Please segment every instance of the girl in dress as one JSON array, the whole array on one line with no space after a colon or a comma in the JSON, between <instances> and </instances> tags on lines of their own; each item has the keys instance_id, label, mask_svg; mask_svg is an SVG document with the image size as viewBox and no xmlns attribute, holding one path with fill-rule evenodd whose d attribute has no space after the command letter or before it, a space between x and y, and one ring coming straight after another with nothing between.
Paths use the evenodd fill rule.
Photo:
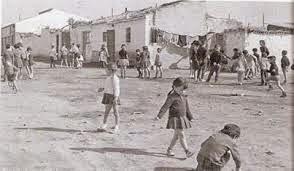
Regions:
<instances>
[{"instance_id":1,"label":"girl in dress","mask_svg":"<svg viewBox=\"0 0 294 171\"><path fill-rule=\"evenodd\" d=\"M170 144L170 145L167 150L167 154L168 156L172 156L176 155L172 152L174 146L175 146L178 139L179 139L182 146L185 151L187 159L195 154L190 151L189 151L184 132L184 128L185 129L191 128L191 123L190 123L193 119L193 117L189 109L188 101L186 95L184 95L184 90L188 88L188 87L187 83L185 79L181 77L177 77L173 82L172 89L168 94L166 101L160 110L159 113L155 119L156 120L157 120L161 119L168 109L169 111L169 116L167 125L166 129L173 129L174 131L174 135Z\"/></svg>"},{"instance_id":2,"label":"girl in dress","mask_svg":"<svg viewBox=\"0 0 294 171\"><path fill-rule=\"evenodd\" d=\"M156 79L158 75L158 71L160 74L159 78L162 78L163 71L162 68L162 63L160 57L161 59L161 53L160 55L161 51L161 48L159 48L158 47L156 56L155 60L155 64L154 64L156 68L156 73L155 77Z\"/></svg>"},{"instance_id":3,"label":"girl in dress","mask_svg":"<svg viewBox=\"0 0 294 171\"><path fill-rule=\"evenodd\" d=\"M115 132L118 132L119 130L119 117L118 106L120 103L119 99L120 91L120 85L118 76L116 74L117 68L116 64L108 64L107 71L108 76L106 79L104 89L99 89L98 92L104 91L102 102L105 106L105 113L103 121L103 125L101 127L102 130L105 130L107 126L107 119L112 108L114 113L115 119L115 126L113 127Z\"/></svg>"}]
</instances>

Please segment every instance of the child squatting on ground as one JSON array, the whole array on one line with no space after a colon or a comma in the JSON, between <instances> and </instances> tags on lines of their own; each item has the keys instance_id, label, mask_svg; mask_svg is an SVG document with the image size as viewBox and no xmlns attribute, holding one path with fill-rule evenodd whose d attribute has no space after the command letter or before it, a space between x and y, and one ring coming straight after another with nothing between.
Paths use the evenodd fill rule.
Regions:
<instances>
[{"instance_id":1,"label":"child squatting on ground","mask_svg":"<svg viewBox=\"0 0 294 171\"><path fill-rule=\"evenodd\" d=\"M184 128L185 129L191 128L191 123L190 123L193 119L193 117L189 109L188 101L184 94L184 90L188 88L188 87L187 83L185 79L181 77L177 77L173 82L172 89L168 94L166 101L160 110L159 113L155 119L156 120L160 120L169 108L169 116L167 125L166 129L174 129L174 135L170 144L170 145L167 150L167 155L169 156L173 156L175 155L172 151L178 139L180 139L180 142L182 146L185 151L187 159L195 154L190 151L189 151L184 132Z\"/></svg>"},{"instance_id":2,"label":"child squatting on ground","mask_svg":"<svg viewBox=\"0 0 294 171\"><path fill-rule=\"evenodd\" d=\"M237 146L233 140L239 138L240 136L240 127L234 124L226 124L223 129L217 133L214 134L207 139L201 144L201 148L197 156L197 160L198 164L196 170L197 171L221 171L222 169L230 159L230 154L231 154L236 165L236 171L240 171L241 163L239 152L238 153Z\"/></svg>"},{"instance_id":3,"label":"child squatting on ground","mask_svg":"<svg viewBox=\"0 0 294 171\"><path fill-rule=\"evenodd\" d=\"M104 89L103 88L101 88L97 91L100 92L104 90L104 95L103 94L102 104L106 105L105 106L105 113L103 121L103 125L101 127L102 130L105 130L107 126L107 120L110 112L113 107L113 110L115 118L115 125L113 128L115 133L117 133L119 130L119 118L118 105L120 104L119 100L120 90L120 85L118 76L116 74L117 70L117 66L114 64L108 64L107 69L107 74L108 76L105 81Z\"/></svg>"},{"instance_id":4,"label":"child squatting on ground","mask_svg":"<svg viewBox=\"0 0 294 171\"><path fill-rule=\"evenodd\" d=\"M269 90L272 90L273 88L271 83L270 85L270 81L274 81L278 87L282 92L282 95L279 97L285 97L287 96L285 91L282 86L281 86L279 73L277 64L276 63L276 57L274 56L270 56L268 57L270 64L270 69L266 71L270 73L270 75L266 80L266 81L269 86Z\"/></svg>"}]
</instances>

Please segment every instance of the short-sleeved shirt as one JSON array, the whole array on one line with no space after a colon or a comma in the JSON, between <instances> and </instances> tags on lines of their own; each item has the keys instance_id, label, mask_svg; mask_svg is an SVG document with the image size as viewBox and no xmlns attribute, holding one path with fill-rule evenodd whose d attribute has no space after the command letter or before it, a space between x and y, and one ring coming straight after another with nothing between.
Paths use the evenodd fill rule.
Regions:
<instances>
[{"instance_id":1,"label":"short-sleeved shirt","mask_svg":"<svg viewBox=\"0 0 294 171\"><path fill-rule=\"evenodd\" d=\"M128 54L127 51L126 51L122 49L122 50L119 51L119 55L120 59L127 59L128 58Z\"/></svg>"},{"instance_id":2,"label":"short-sleeved shirt","mask_svg":"<svg viewBox=\"0 0 294 171\"><path fill-rule=\"evenodd\" d=\"M241 165L240 155L237 149L237 145L233 142L233 139L229 136L220 132L219 132L215 134L214 134L207 139L201 144L201 148L198 154L197 160L198 159L207 159L209 160L216 165L223 167L226 163L228 161L227 159L228 151L230 151L238 169ZM201 163L201 160L197 162Z\"/></svg>"},{"instance_id":3,"label":"short-sleeved shirt","mask_svg":"<svg viewBox=\"0 0 294 171\"><path fill-rule=\"evenodd\" d=\"M105 81L104 90L105 93L115 95L113 96L118 97L120 94L120 86L119 79L117 75L112 76L114 77L111 76L107 77Z\"/></svg>"},{"instance_id":4,"label":"short-sleeved shirt","mask_svg":"<svg viewBox=\"0 0 294 171\"><path fill-rule=\"evenodd\" d=\"M283 56L281 60L281 67L284 68L288 67L290 64L289 58L287 56Z\"/></svg>"}]
</instances>

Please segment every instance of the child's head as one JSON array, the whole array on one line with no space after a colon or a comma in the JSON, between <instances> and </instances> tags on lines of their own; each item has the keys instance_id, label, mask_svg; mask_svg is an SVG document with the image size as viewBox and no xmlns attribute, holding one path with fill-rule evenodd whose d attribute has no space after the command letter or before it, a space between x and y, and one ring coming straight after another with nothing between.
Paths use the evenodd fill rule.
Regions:
<instances>
[{"instance_id":1,"label":"child's head","mask_svg":"<svg viewBox=\"0 0 294 171\"><path fill-rule=\"evenodd\" d=\"M53 45L51 45L52 50L55 46Z\"/></svg>"},{"instance_id":2,"label":"child's head","mask_svg":"<svg viewBox=\"0 0 294 171\"><path fill-rule=\"evenodd\" d=\"M140 55L138 54L140 54L140 49L136 49L136 54Z\"/></svg>"},{"instance_id":3,"label":"child's head","mask_svg":"<svg viewBox=\"0 0 294 171\"><path fill-rule=\"evenodd\" d=\"M233 139L236 139L240 137L240 132L241 134L240 127L238 125L234 124L226 124L222 130L219 132L223 132L221 133L228 135Z\"/></svg>"},{"instance_id":4,"label":"child's head","mask_svg":"<svg viewBox=\"0 0 294 171\"><path fill-rule=\"evenodd\" d=\"M252 50L255 54L258 50L257 48L253 48Z\"/></svg>"},{"instance_id":5,"label":"child's head","mask_svg":"<svg viewBox=\"0 0 294 171\"><path fill-rule=\"evenodd\" d=\"M217 44L216 43L214 50L215 48L215 50L220 52L221 48L221 46Z\"/></svg>"},{"instance_id":6,"label":"child's head","mask_svg":"<svg viewBox=\"0 0 294 171\"><path fill-rule=\"evenodd\" d=\"M259 40L260 46L265 46L265 41L264 40L260 40L260 42Z\"/></svg>"},{"instance_id":7,"label":"child's head","mask_svg":"<svg viewBox=\"0 0 294 171\"><path fill-rule=\"evenodd\" d=\"M282 56L286 56L287 55L287 51L285 50L282 51Z\"/></svg>"},{"instance_id":8,"label":"child's head","mask_svg":"<svg viewBox=\"0 0 294 171\"><path fill-rule=\"evenodd\" d=\"M157 52L160 53L161 52L161 48L157 48Z\"/></svg>"},{"instance_id":9,"label":"child's head","mask_svg":"<svg viewBox=\"0 0 294 171\"><path fill-rule=\"evenodd\" d=\"M199 46L200 44L200 42L199 41L195 41L193 42L195 46Z\"/></svg>"},{"instance_id":10,"label":"child's head","mask_svg":"<svg viewBox=\"0 0 294 171\"><path fill-rule=\"evenodd\" d=\"M6 44L6 49L10 49L11 45L10 44Z\"/></svg>"},{"instance_id":11,"label":"child's head","mask_svg":"<svg viewBox=\"0 0 294 171\"><path fill-rule=\"evenodd\" d=\"M19 47L18 43L17 45L16 43L14 46L15 49L18 49Z\"/></svg>"},{"instance_id":12,"label":"child's head","mask_svg":"<svg viewBox=\"0 0 294 171\"><path fill-rule=\"evenodd\" d=\"M177 92L179 94L183 94L183 91L188 88L188 85L186 80L182 77L180 77L176 78L173 82L173 86L172 86L175 92Z\"/></svg>"},{"instance_id":13,"label":"child's head","mask_svg":"<svg viewBox=\"0 0 294 171\"><path fill-rule=\"evenodd\" d=\"M111 63L107 65L107 74L110 75L115 74L117 70L117 67L115 63Z\"/></svg>"},{"instance_id":14,"label":"child's head","mask_svg":"<svg viewBox=\"0 0 294 171\"><path fill-rule=\"evenodd\" d=\"M126 50L126 46L127 45L123 44L121 45L121 49Z\"/></svg>"},{"instance_id":15,"label":"child's head","mask_svg":"<svg viewBox=\"0 0 294 171\"><path fill-rule=\"evenodd\" d=\"M275 63L276 59L276 57L274 56L269 56L268 59L270 63Z\"/></svg>"},{"instance_id":16,"label":"child's head","mask_svg":"<svg viewBox=\"0 0 294 171\"><path fill-rule=\"evenodd\" d=\"M27 47L27 51L30 52L32 51L32 48L31 47Z\"/></svg>"},{"instance_id":17,"label":"child's head","mask_svg":"<svg viewBox=\"0 0 294 171\"><path fill-rule=\"evenodd\" d=\"M75 45L78 47L76 48L80 48L80 44Z\"/></svg>"},{"instance_id":18,"label":"child's head","mask_svg":"<svg viewBox=\"0 0 294 171\"><path fill-rule=\"evenodd\" d=\"M246 50L244 50L241 52L245 55L249 54L248 53L248 51Z\"/></svg>"}]
</instances>

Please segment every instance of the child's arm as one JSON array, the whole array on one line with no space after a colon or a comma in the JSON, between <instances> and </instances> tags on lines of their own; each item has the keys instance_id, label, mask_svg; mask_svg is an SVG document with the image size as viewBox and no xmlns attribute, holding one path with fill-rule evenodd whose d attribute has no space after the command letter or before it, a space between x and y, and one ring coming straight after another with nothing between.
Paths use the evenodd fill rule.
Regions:
<instances>
[{"instance_id":1,"label":"child's arm","mask_svg":"<svg viewBox=\"0 0 294 171\"><path fill-rule=\"evenodd\" d=\"M236 170L239 170L241 166L241 161L239 152L238 152L236 144L232 144L231 148L230 146L230 151L232 155L232 157L236 165Z\"/></svg>"},{"instance_id":2,"label":"child's arm","mask_svg":"<svg viewBox=\"0 0 294 171\"><path fill-rule=\"evenodd\" d=\"M186 100L186 107L187 117L190 121L194 119L192 114L189 108L188 100Z\"/></svg>"},{"instance_id":3,"label":"child's arm","mask_svg":"<svg viewBox=\"0 0 294 171\"><path fill-rule=\"evenodd\" d=\"M168 96L164 104L161 108L158 115L157 116L160 120L172 104L173 100L172 97Z\"/></svg>"}]
</instances>

